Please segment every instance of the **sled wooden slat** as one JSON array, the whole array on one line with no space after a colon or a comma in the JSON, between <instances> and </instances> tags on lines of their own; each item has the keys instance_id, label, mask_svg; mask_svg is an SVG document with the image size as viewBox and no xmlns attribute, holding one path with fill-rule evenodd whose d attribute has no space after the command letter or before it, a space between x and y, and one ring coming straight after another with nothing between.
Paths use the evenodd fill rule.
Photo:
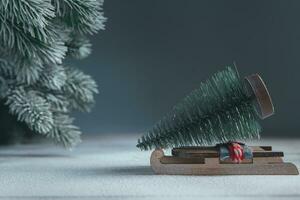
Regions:
<instances>
[{"instance_id":1,"label":"sled wooden slat","mask_svg":"<svg viewBox=\"0 0 300 200\"><path fill-rule=\"evenodd\" d=\"M199 157L212 158L219 157L219 152L217 147L179 147L181 148L176 148L172 149L172 155L178 157L186 157L184 158L193 157ZM268 146L252 146L253 154L253 157L284 157L284 153L282 152L272 152L272 147Z\"/></svg>"},{"instance_id":2,"label":"sled wooden slat","mask_svg":"<svg viewBox=\"0 0 300 200\"><path fill-rule=\"evenodd\" d=\"M184 158L169 156L165 156L160 159L160 161L161 163L166 164L204 164L205 162L204 158Z\"/></svg>"}]
</instances>

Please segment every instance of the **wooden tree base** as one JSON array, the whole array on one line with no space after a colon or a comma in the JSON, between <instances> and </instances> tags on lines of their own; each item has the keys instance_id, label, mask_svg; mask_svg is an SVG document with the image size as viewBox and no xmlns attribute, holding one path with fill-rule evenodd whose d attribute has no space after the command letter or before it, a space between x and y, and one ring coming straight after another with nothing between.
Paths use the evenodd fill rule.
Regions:
<instances>
[{"instance_id":1,"label":"wooden tree base","mask_svg":"<svg viewBox=\"0 0 300 200\"><path fill-rule=\"evenodd\" d=\"M283 152L273 152L271 147L256 147L251 147L253 150L253 159L249 160L243 160L241 164L236 164L229 160L220 161L218 151L216 147L190 147L174 148L172 151L172 156L165 156L163 150L159 149L153 150L150 161L152 169L156 174L175 175L298 175L299 173L297 167L291 163L284 163L282 159L283 155Z\"/></svg>"}]
</instances>

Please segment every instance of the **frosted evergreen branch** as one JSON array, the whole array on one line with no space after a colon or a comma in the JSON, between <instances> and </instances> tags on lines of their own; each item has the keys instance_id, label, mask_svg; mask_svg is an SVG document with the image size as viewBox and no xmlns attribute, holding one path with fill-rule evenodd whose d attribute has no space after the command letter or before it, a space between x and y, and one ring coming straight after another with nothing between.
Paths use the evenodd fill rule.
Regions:
<instances>
[{"instance_id":1,"label":"frosted evergreen branch","mask_svg":"<svg viewBox=\"0 0 300 200\"><path fill-rule=\"evenodd\" d=\"M23 64L16 65L14 68L14 72L16 76L16 79L20 84L29 85L36 83L39 79L44 69L43 66L38 63L34 63L34 62L29 63L23 62Z\"/></svg>"},{"instance_id":2,"label":"frosted evergreen branch","mask_svg":"<svg viewBox=\"0 0 300 200\"><path fill-rule=\"evenodd\" d=\"M37 132L41 134L47 134L53 127L53 117L51 112L49 112L50 106L45 99L39 96L33 91L26 91L22 88L16 88L7 98L7 100L5 104L9 106L10 113L17 116L18 121L26 123L31 130Z\"/></svg>"},{"instance_id":3,"label":"frosted evergreen branch","mask_svg":"<svg viewBox=\"0 0 300 200\"><path fill-rule=\"evenodd\" d=\"M3 58L0 57L0 75L3 77L8 79L15 78L15 72L13 66L14 65Z\"/></svg>"},{"instance_id":4,"label":"frosted evergreen branch","mask_svg":"<svg viewBox=\"0 0 300 200\"><path fill-rule=\"evenodd\" d=\"M81 142L81 141L80 137L81 133L78 127L74 125L73 124L73 118L71 118L67 115L57 113L55 114L54 115L54 127L47 136L48 137L52 138L56 143L61 144L65 147L70 149L76 145Z\"/></svg>"},{"instance_id":5,"label":"frosted evergreen branch","mask_svg":"<svg viewBox=\"0 0 300 200\"><path fill-rule=\"evenodd\" d=\"M54 6L51 4L51 0L25 0L27 1L21 0L1 0L0 7L0 12L2 16L2 22L9 20L13 24L17 24L25 32L29 34L33 37L43 41L47 41L51 28L50 20L54 18L55 16Z\"/></svg>"},{"instance_id":6,"label":"frosted evergreen branch","mask_svg":"<svg viewBox=\"0 0 300 200\"><path fill-rule=\"evenodd\" d=\"M93 80L91 76L85 74L79 70L74 68L67 68L66 70L67 74L67 78L66 83L62 89L68 97L70 101L71 110L72 109L78 109L82 111L89 111L91 107L94 103L94 94L98 94L98 87L95 81Z\"/></svg>"},{"instance_id":7,"label":"frosted evergreen branch","mask_svg":"<svg viewBox=\"0 0 300 200\"><path fill-rule=\"evenodd\" d=\"M1 52L2 56L0 56L0 74L1 74L8 79L17 81L19 84L30 85L34 84L40 77L41 72L42 74L43 69L43 65L42 65L34 60L29 60L25 59L19 60L23 62L21 62L15 61L9 58L9 56L4 53L3 54L0 48L0 54Z\"/></svg>"},{"instance_id":8,"label":"frosted evergreen branch","mask_svg":"<svg viewBox=\"0 0 300 200\"><path fill-rule=\"evenodd\" d=\"M24 33L22 29L16 25L12 24L8 21L3 19L0 13L0 21L3 21L0 24L0 41L5 48L9 51L11 55L18 55L22 58L31 59L38 59L42 62L49 63L56 63L60 64L65 56L67 49L64 45L64 41L58 38L59 33L54 33L56 34L51 36L58 39L51 41L49 36L49 43L46 43L35 38L28 34Z\"/></svg>"},{"instance_id":9,"label":"frosted evergreen branch","mask_svg":"<svg viewBox=\"0 0 300 200\"><path fill-rule=\"evenodd\" d=\"M69 107L70 107L70 103L67 97L63 94L61 94L49 91L45 96L44 94L44 98L50 103L51 107L51 111L54 112L58 112L62 113L67 114L70 112Z\"/></svg>"},{"instance_id":10,"label":"frosted evergreen branch","mask_svg":"<svg viewBox=\"0 0 300 200\"><path fill-rule=\"evenodd\" d=\"M0 99L2 99L6 97L8 92L9 92L9 87L5 79L6 78L3 78L0 74Z\"/></svg>"},{"instance_id":11,"label":"frosted evergreen branch","mask_svg":"<svg viewBox=\"0 0 300 200\"><path fill-rule=\"evenodd\" d=\"M106 19L103 15L101 5L102 7L103 1L101 0L83 0L85 1L79 0L52 0L56 10L57 15L63 18L67 25L69 27L81 34L93 34L98 32L100 30L105 28L104 23Z\"/></svg>"},{"instance_id":12,"label":"frosted evergreen branch","mask_svg":"<svg viewBox=\"0 0 300 200\"><path fill-rule=\"evenodd\" d=\"M39 82L40 85L53 90L59 90L65 85L67 77L66 74L65 69L60 65L47 65L44 70L40 77Z\"/></svg>"},{"instance_id":13,"label":"frosted evergreen branch","mask_svg":"<svg viewBox=\"0 0 300 200\"><path fill-rule=\"evenodd\" d=\"M89 40L84 36L77 34L72 37L72 40L68 41L66 44L68 48L67 56L68 55L77 59L82 59L88 57L91 52L91 46L92 46Z\"/></svg>"},{"instance_id":14,"label":"frosted evergreen branch","mask_svg":"<svg viewBox=\"0 0 300 200\"><path fill-rule=\"evenodd\" d=\"M73 119L68 116L72 110L88 111L94 103L94 96L98 91L96 82L89 76L76 69L63 67L63 61L67 55L74 58L81 59L89 55L91 51L91 45L85 34L92 34L103 28L105 20L101 8L103 1L91 0L0 0L0 40L1 44L0 51L0 100L5 108L8 107L7 114L15 116L16 118L15 126L22 127L25 129L29 128L32 132L41 134L53 139L58 143L62 144L66 147L70 147L76 144L80 141L80 133L79 128L73 125Z\"/></svg>"}]
</instances>

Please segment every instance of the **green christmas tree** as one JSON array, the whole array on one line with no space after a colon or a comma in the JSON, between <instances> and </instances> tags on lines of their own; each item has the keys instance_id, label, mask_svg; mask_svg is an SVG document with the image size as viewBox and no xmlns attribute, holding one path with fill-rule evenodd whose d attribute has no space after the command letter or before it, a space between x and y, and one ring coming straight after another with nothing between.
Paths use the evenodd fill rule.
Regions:
<instances>
[{"instance_id":1,"label":"green christmas tree","mask_svg":"<svg viewBox=\"0 0 300 200\"><path fill-rule=\"evenodd\" d=\"M80 129L74 125L70 113L74 110L89 111L94 102L94 96L98 91L96 82L88 75L73 67L66 66L63 61L66 57L80 59L87 57L91 51L91 44L86 36L96 33L103 28L105 20L101 8L103 1L95 0L0 0L0 39L1 43L0 52L0 130L1 140L7 139L11 135L23 135L27 132L36 133L52 139L66 147L72 147L80 141Z\"/></svg>"},{"instance_id":2,"label":"green christmas tree","mask_svg":"<svg viewBox=\"0 0 300 200\"><path fill-rule=\"evenodd\" d=\"M224 143L230 141L243 140L255 138L259 138L261 128L258 122L258 116L254 105L252 96L248 92L243 80L239 76L238 72L233 68L227 66L226 70L216 73L212 78L201 84L199 88L194 91L173 108L172 112L159 121L154 127L138 140L137 147L143 150L147 150L155 148L166 148L182 146L197 145L210 145L218 143Z\"/></svg>"}]
</instances>

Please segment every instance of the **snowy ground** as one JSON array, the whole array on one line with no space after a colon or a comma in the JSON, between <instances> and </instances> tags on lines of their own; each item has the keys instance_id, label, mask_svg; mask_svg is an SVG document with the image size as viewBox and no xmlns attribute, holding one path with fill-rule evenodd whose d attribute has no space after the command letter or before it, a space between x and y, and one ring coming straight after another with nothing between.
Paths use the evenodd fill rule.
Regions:
<instances>
[{"instance_id":1,"label":"snowy ground","mask_svg":"<svg viewBox=\"0 0 300 200\"><path fill-rule=\"evenodd\" d=\"M300 176L159 176L152 173L149 164L150 152L142 152L135 148L136 134L110 137L105 136L91 138L85 138L84 142L73 151L69 152L49 144L40 144L22 145L0 148L0 199L161 199L192 199L300 199ZM272 140L268 139L255 144L273 145L274 150L281 150L285 152L285 161L291 161L300 167L300 139L288 140Z\"/></svg>"}]
</instances>

